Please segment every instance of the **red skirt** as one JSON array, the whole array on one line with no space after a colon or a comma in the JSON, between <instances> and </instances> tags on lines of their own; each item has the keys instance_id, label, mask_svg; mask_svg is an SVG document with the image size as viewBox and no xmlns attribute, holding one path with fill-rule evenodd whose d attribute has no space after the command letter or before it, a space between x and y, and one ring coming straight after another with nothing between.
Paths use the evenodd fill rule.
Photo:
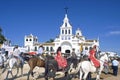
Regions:
<instances>
[{"instance_id":1,"label":"red skirt","mask_svg":"<svg viewBox=\"0 0 120 80\"><path fill-rule=\"evenodd\" d=\"M59 57L55 57L55 59L58 63L58 66L61 68L65 68L67 65L67 60L65 58L61 57L57 58Z\"/></svg>"}]
</instances>

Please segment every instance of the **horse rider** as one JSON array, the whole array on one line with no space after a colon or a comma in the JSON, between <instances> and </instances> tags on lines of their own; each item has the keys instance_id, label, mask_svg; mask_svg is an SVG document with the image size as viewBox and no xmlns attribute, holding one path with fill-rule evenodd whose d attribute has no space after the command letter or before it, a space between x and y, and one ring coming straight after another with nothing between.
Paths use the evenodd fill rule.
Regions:
<instances>
[{"instance_id":1,"label":"horse rider","mask_svg":"<svg viewBox=\"0 0 120 80\"><path fill-rule=\"evenodd\" d=\"M13 49L13 54L12 52L13 57L17 58L18 59L22 62L23 65L24 63L24 61L20 55L21 53L19 49L18 50L18 45L16 45Z\"/></svg>"},{"instance_id":2,"label":"horse rider","mask_svg":"<svg viewBox=\"0 0 120 80\"><path fill-rule=\"evenodd\" d=\"M40 45L36 55L40 57L40 58L44 60L43 56L44 50L44 49L43 45Z\"/></svg>"},{"instance_id":3,"label":"horse rider","mask_svg":"<svg viewBox=\"0 0 120 80\"><path fill-rule=\"evenodd\" d=\"M58 47L57 51L57 55L55 57L56 62L57 61L59 69L65 70L64 69L67 65L67 61L62 55L61 51L61 47Z\"/></svg>"},{"instance_id":4,"label":"horse rider","mask_svg":"<svg viewBox=\"0 0 120 80\"><path fill-rule=\"evenodd\" d=\"M38 56L42 55L44 51L43 46L44 45L40 45L38 50L37 53Z\"/></svg>"},{"instance_id":5,"label":"horse rider","mask_svg":"<svg viewBox=\"0 0 120 80\"><path fill-rule=\"evenodd\" d=\"M100 65L99 59L98 61L95 56L96 54L96 45L94 45L93 48L90 49L89 54L89 59L91 60L95 67L99 67Z\"/></svg>"}]
</instances>

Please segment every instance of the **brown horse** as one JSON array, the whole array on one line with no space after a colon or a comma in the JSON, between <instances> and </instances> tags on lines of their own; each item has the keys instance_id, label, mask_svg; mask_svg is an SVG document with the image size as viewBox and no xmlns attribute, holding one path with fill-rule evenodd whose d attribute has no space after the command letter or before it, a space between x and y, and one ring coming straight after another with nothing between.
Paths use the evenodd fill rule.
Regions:
<instances>
[{"instance_id":1,"label":"brown horse","mask_svg":"<svg viewBox=\"0 0 120 80\"><path fill-rule=\"evenodd\" d=\"M41 67L45 67L45 61L36 56L32 57L28 60L28 62L30 69L28 73L28 75L27 80L29 80L29 77L31 73L32 77L34 77L33 72L33 70L36 66Z\"/></svg>"}]
</instances>

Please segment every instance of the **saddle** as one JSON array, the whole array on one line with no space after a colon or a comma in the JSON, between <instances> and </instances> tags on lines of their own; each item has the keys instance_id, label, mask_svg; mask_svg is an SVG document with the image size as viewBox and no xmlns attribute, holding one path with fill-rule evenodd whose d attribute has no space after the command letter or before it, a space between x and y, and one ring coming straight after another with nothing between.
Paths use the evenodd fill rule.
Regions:
<instances>
[{"instance_id":1,"label":"saddle","mask_svg":"<svg viewBox=\"0 0 120 80\"><path fill-rule=\"evenodd\" d=\"M18 60L19 58L17 56L13 56L14 58Z\"/></svg>"},{"instance_id":2,"label":"saddle","mask_svg":"<svg viewBox=\"0 0 120 80\"><path fill-rule=\"evenodd\" d=\"M46 60L40 55L39 58L44 61Z\"/></svg>"},{"instance_id":3,"label":"saddle","mask_svg":"<svg viewBox=\"0 0 120 80\"><path fill-rule=\"evenodd\" d=\"M20 57L14 56L13 56L17 61L18 64L22 63L20 62L22 61L18 58Z\"/></svg>"}]
</instances>

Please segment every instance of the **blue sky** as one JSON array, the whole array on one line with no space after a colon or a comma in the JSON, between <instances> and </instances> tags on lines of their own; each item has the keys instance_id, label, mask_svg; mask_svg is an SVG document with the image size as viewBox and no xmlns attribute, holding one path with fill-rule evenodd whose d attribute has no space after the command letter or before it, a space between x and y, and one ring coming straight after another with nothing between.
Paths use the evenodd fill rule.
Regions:
<instances>
[{"instance_id":1,"label":"blue sky","mask_svg":"<svg viewBox=\"0 0 120 80\"><path fill-rule=\"evenodd\" d=\"M99 36L100 44L100 49L103 51L112 51L120 53L120 0L0 0L0 25L3 30L3 33L6 37L7 38L12 41L12 44L24 45L24 36L32 33L33 35L38 36L39 42L45 42L52 38L53 39L58 35L59 35L60 26L62 25L65 12L64 8L67 6L69 8L68 11L68 17L73 28L73 35L78 27L81 30L84 37L85 35L86 39L97 39Z\"/></svg>"}]
</instances>

